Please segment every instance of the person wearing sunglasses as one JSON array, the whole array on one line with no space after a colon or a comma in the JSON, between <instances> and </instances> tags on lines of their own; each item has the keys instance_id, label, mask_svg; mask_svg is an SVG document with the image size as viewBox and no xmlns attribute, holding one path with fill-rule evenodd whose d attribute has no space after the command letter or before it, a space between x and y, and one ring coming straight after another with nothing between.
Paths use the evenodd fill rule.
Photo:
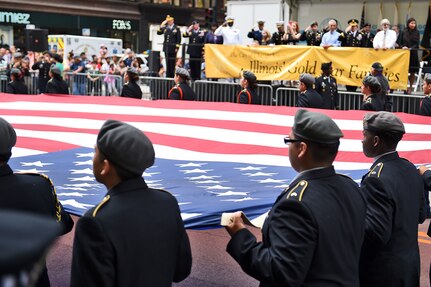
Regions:
<instances>
[{"instance_id":1,"label":"person wearing sunglasses","mask_svg":"<svg viewBox=\"0 0 431 287\"><path fill-rule=\"evenodd\" d=\"M226 250L239 264L246 273L260 281L260 287L273 286L359 286L359 259L365 228L366 204L358 186L351 178L336 173L333 165L343 133L331 118L323 114L300 109L295 114L293 128L289 135L283 140L288 146L288 152L291 165L298 173L287 188L278 196L262 227L262 241L258 243L256 238L244 225L240 212L235 212L226 228L231 237Z\"/></svg>"},{"instance_id":2,"label":"person wearing sunglasses","mask_svg":"<svg viewBox=\"0 0 431 287\"><path fill-rule=\"evenodd\" d=\"M381 49L385 50L390 49L394 49L397 40L397 36L395 31L390 29L390 21L387 19L383 19L380 24L381 26L381 31L378 32L374 38L373 43L374 50L375 49Z\"/></svg>"}]
</instances>

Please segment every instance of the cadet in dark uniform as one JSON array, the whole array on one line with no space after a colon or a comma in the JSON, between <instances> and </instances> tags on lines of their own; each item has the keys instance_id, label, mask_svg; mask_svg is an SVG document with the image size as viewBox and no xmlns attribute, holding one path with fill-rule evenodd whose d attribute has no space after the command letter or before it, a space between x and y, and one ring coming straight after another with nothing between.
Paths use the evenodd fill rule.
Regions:
<instances>
[{"instance_id":1,"label":"cadet in dark uniform","mask_svg":"<svg viewBox=\"0 0 431 287\"><path fill-rule=\"evenodd\" d=\"M299 173L287 188L277 198L262 227L262 242L258 242L253 234L246 229L239 213L235 213L226 229L232 237L227 247L227 251L240 265L245 272L260 281L260 287L279 286L359 286L359 256L364 235L366 208L365 201L356 183L347 176L336 174L332 164L338 151L339 141L343 134L334 121L325 115L301 109L296 113L292 130L289 136L285 138L285 143L289 145L289 159L292 166Z\"/></svg>"},{"instance_id":2,"label":"cadet in dark uniform","mask_svg":"<svg viewBox=\"0 0 431 287\"><path fill-rule=\"evenodd\" d=\"M5 93L16 94L28 94L28 88L25 83L22 79L22 74L21 70L16 68L12 68L10 72L10 77L11 81L7 84Z\"/></svg>"},{"instance_id":3,"label":"cadet in dark uniform","mask_svg":"<svg viewBox=\"0 0 431 287\"><path fill-rule=\"evenodd\" d=\"M201 72L202 58L203 48L205 37L205 31L200 29L199 22L195 20L192 24L182 36L189 38L189 42L187 52L190 55L189 62L191 78L194 81L200 79Z\"/></svg>"},{"instance_id":4,"label":"cadet in dark uniform","mask_svg":"<svg viewBox=\"0 0 431 287\"><path fill-rule=\"evenodd\" d=\"M256 41L258 41L259 44L262 44L263 35L262 34L264 30L264 25L265 21L263 20L257 20L258 26L253 27L249 33L248 31L247 37L252 39Z\"/></svg>"},{"instance_id":5,"label":"cadet in dark uniform","mask_svg":"<svg viewBox=\"0 0 431 287\"><path fill-rule=\"evenodd\" d=\"M322 109L339 109L339 99L338 88L336 79L332 75L332 61L327 63L322 63L321 65L322 75L315 79L315 90L321 95L323 102Z\"/></svg>"},{"instance_id":6,"label":"cadet in dark uniform","mask_svg":"<svg viewBox=\"0 0 431 287\"><path fill-rule=\"evenodd\" d=\"M286 31L285 33L284 21L278 21L277 23L276 21L277 32L274 32L271 39L270 43L276 45L286 45L288 42L288 35Z\"/></svg>"},{"instance_id":7,"label":"cadet in dark uniform","mask_svg":"<svg viewBox=\"0 0 431 287\"><path fill-rule=\"evenodd\" d=\"M90 210L77 222L74 241L71 278L71 287L94 286L143 286L166 287L183 280L190 274L192 261L189 239L185 230L176 198L167 191L149 188L142 176L143 172L154 164L155 154L152 143L142 131L128 124L113 120L109 120L104 123L99 132L93 160L93 172L96 180L105 185L108 191L102 202Z\"/></svg>"},{"instance_id":8,"label":"cadet in dark uniform","mask_svg":"<svg viewBox=\"0 0 431 287\"><path fill-rule=\"evenodd\" d=\"M305 41L307 42L307 46L320 46L322 35L323 34L319 31L318 30L318 23L316 22L312 22L309 27L306 28L302 33L300 39L300 41Z\"/></svg>"},{"instance_id":9,"label":"cadet in dark uniform","mask_svg":"<svg viewBox=\"0 0 431 287\"><path fill-rule=\"evenodd\" d=\"M430 205L429 196L429 192L431 192L431 171L427 166L421 165L423 166L419 166L418 170L423 180L424 186L424 199L426 214L426 218L430 218L431 216ZM427 236L431 237L431 223L428 228ZM431 273L430 275L430 284L431 282Z\"/></svg>"},{"instance_id":10,"label":"cadet in dark uniform","mask_svg":"<svg viewBox=\"0 0 431 287\"><path fill-rule=\"evenodd\" d=\"M362 80L361 92L363 95L363 101L361 105L361 110L377 111L384 111L384 104L378 94L380 92L381 88L380 84L376 78L372 76L367 76Z\"/></svg>"},{"instance_id":11,"label":"cadet in dark uniform","mask_svg":"<svg viewBox=\"0 0 431 287\"><path fill-rule=\"evenodd\" d=\"M181 42L181 32L177 25L174 22L174 18L169 15L167 15L166 19L162 22L158 31L157 32L158 35L164 35L163 52L164 50L166 61L166 77L170 78L174 77L176 57L178 50L178 48Z\"/></svg>"},{"instance_id":12,"label":"cadet in dark uniform","mask_svg":"<svg viewBox=\"0 0 431 287\"><path fill-rule=\"evenodd\" d=\"M50 71L50 77L51 77L50 81L48 81L46 89L46 93L49 94L69 94L69 86L66 81L62 78L62 74L60 68L54 64L52 64Z\"/></svg>"},{"instance_id":13,"label":"cadet in dark uniform","mask_svg":"<svg viewBox=\"0 0 431 287\"><path fill-rule=\"evenodd\" d=\"M177 100L196 100L196 95L195 93L189 85L188 82L190 80L190 76L187 70L183 68L177 68L174 79L176 84L169 92L168 95L168 99Z\"/></svg>"},{"instance_id":14,"label":"cadet in dark uniform","mask_svg":"<svg viewBox=\"0 0 431 287\"><path fill-rule=\"evenodd\" d=\"M122 91L120 96L123 97L142 99L142 91L140 87L137 83L138 80L139 82L139 77L138 73L136 69L130 66L124 76L124 79L125 83L123 86Z\"/></svg>"},{"instance_id":15,"label":"cadet in dark uniform","mask_svg":"<svg viewBox=\"0 0 431 287\"><path fill-rule=\"evenodd\" d=\"M243 89L238 93L237 97L236 102L242 104L261 104L261 100L258 94L257 90L258 86L256 77L252 72L248 71L243 71L241 74L240 85Z\"/></svg>"},{"instance_id":16,"label":"cadet in dark uniform","mask_svg":"<svg viewBox=\"0 0 431 287\"><path fill-rule=\"evenodd\" d=\"M371 31L371 26L369 23L365 23L362 29L361 29L363 33L364 37L363 42L363 47L369 48L373 48L373 41L375 36Z\"/></svg>"},{"instance_id":17,"label":"cadet in dark uniform","mask_svg":"<svg viewBox=\"0 0 431 287\"><path fill-rule=\"evenodd\" d=\"M65 212L61 204L58 200L55 189L50 179L44 175L34 173L22 174L14 174L8 162L12 154L12 148L16 143L16 133L12 126L4 119L0 117L0 188L0 209L4 209L21 211L37 215L41 215L51 219L53 222L57 222L61 228L62 234L68 233L73 228L73 221L68 213ZM50 284L46 267L43 261L42 273L35 287L49 287Z\"/></svg>"},{"instance_id":18,"label":"cadet in dark uniform","mask_svg":"<svg viewBox=\"0 0 431 287\"><path fill-rule=\"evenodd\" d=\"M381 63L377 62L376 62L372 64L371 71L371 75L373 76L379 81L381 88L380 92L378 93L381 100L384 104L384 110L388 111L392 111L392 100L390 96L388 95L390 86L388 80L383 74L383 67Z\"/></svg>"},{"instance_id":19,"label":"cadet in dark uniform","mask_svg":"<svg viewBox=\"0 0 431 287\"><path fill-rule=\"evenodd\" d=\"M33 70L37 70L39 71L38 80L38 87L39 93L45 93L46 89L47 82L50 80L49 72L51 67L52 62L51 61L51 56L49 52L45 50L42 55L42 59L39 61L33 64L34 65L30 68Z\"/></svg>"},{"instance_id":20,"label":"cadet in dark uniform","mask_svg":"<svg viewBox=\"0 0 431 287\"><path fill-rule=\"evenodd\" d=\"M402 138L405 132L403 123L395 114L383 111L376 113L369 113L364 116L363 137L362 143L364 154L370 158L375 158L369 172L363 176L361 188L367 200L366 232L361 254L360 273L360 280L361 286L367 287L380 286L419 286L420 272L420 263L418 241L418 224L423 222L425 218L423 195L424 187L423 182L415 166L406 159L400 158L396 150L397 144Z\"/></svg>"},{"instance_id":21,"label":"cadet in dark uniform","mask_svg":"<svg viewBox=\"0 0 431 287\"><path fill-rule=\"evenodd\" d=\"M314 90L313 86L315 82L315 78L311 75L306 73L300 75L299 81L300 81L299 85L299 89L300 93L297 100L296 107L323 108L323 100L321 95Z\"/></svg>"},{"instance_id":22,"label":"cadet in dark uniform","mask_svg":"<svg viewBox=\"0 0 431 287\"><path fill-rule=\"evenodd\" d=\"M421 100L420 107L420 115L427 116L431 116L431 75L427 74L426 74L424 78L423 85L423 91L425 95L425 97Z\"/></svg>"}]
</instances>

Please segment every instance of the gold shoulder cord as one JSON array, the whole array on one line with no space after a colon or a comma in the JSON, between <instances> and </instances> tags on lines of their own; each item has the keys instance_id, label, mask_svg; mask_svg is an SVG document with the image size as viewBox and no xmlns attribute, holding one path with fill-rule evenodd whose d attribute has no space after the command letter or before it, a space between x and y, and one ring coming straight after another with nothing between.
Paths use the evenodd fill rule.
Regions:
<instances>
[{"instance_id":1,"label":"gold shoulder cord","mask_svg":"<svg viewBox=\"0 0 431 287\"><path fill-rule=\"evenodd\" d=\"M46 179L50 182L52 194L54 198L56 206L56 218L57 222L61 222L62 219L61 214L61 209L59 201L57 196L55 187L52 181L48 176L44 174L41 174L39 175Z\"/></svg>"},{"instance_id":2,"label":"gold shoulder cord","mask_svg":"<svg viewBox=\"0 0 431 287\"><path fill-rule=\"evenodd\" d=\"M110 197L110 195L106 195L101 202L97 205L92 214L93 217L95 217L100 208L107 202L109 201Z\"/></svg>"},{"instance_id":3,"label":"gold shoulder cord","mask_svg":"<svg viewBox=\"0 0 431 287\"><path fill-rule=\"evenodd\" d=\"M368 175L369 176L374 175L372 174L377 174L378 179L379 178L384 165L382 162L380 162L372 169L371 169Z\"/></svg>"},{"instance_id":4,"label":"gold shoulder cord","mask_svg":"<svg viewBox=\"0 0 431 287\"><path fill-rule=\"evenodd\" d=\"M297 194L293 195L292 195L297 188L300 187L302 188L299 194L298 200L301 201L303 196L303 194L306 189L308 185L308 182L305 180L301 180L288 194L286 198L287 199L289 199L291 195L293 196L297 196Z\"/></svg>"}]
</instances>

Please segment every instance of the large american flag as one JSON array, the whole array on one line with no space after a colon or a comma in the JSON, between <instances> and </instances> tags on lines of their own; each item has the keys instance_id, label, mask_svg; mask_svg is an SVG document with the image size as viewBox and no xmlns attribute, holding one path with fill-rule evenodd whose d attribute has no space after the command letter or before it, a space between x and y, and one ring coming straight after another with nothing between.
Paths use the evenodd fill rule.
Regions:
<instances>
[{"instance_id":1,"label":"large american flag","mask_svg":"<svg viewBox=\"0 0 431 287\"><path fill-rule=\"evenodd\" d=\"M37 172L46 174L51 177L56 187L59 198L68 212L81 216L86 210L100 202L106 192L105 187L95 181L92 172L92 158L98 130L108 118L127 122L143 130L154 143L157 158L154 166L145 171L143 175L150 187L165 189L175 195L179 203L186 228L213 227L219 225L221 213L243 210L251 219L268 211L279 193L286 187L297 173L290 167L287 148L282 139L290 132L296 108L271 106L256 106L222 103L167 101L142 101L133 99L112 97L49 96L45 95L31 96L0 94L0 115L11 123L17 131L18 139L10 164L16 172ZM358 182L373 161L362 154L362 125L363 111L334 111L320 110L333 118L343 131L344 135L335 164L336 171L348 175ZM431 118L405 114L398 114L405 123L407 133L398 148L400 155L417 164L427 164L431 162Z\"/></svg>"}]
</instances>

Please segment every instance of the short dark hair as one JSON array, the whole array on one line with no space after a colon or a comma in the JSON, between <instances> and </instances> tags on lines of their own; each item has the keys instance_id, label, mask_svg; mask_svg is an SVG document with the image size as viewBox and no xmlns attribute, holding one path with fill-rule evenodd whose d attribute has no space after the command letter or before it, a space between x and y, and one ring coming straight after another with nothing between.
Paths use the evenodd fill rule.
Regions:
<instances>
[{"instance_id":1,"label":"short dark hair","mask_svg":"<svg viewBox=\"0 0 431 287\"><path fill-rule=\"evenodd\" d=\"M135 174L120 167L108 159L104 153L99 149L98 149L100 157L100 162L103 162L105 159L109 161L110 163L115 169L118 175L122 181L134 178L141 176L136 174Z\"/></svg>"},{"instance_id":2,"label":"short dark hair","mask_svg":"<svg viewBox=\"0 0 431 287\"><path fill-rule=\"evenodd\" d=\"M403 137L403 133L399 132L390 132L377 130L371 129L367 129L368 133L369 132L374 136L378 136L385 144L388 148L395 149Z\"/></svg>"},{"instance_id":3,"label":"short dark hair","mask_svg":"<svg viewBox=\"0 0 431 287\"><path fill-rule=\"evenodd\" d=\"M316 161L317 162L323 162L332 163L335 159L336 155L337 155L340 142L339 141L335 143L319 143L307 140L304 140L299 137L296 138L299 139L306 143L311 155L312 159Z\"/></svg>"}]
</instances>

